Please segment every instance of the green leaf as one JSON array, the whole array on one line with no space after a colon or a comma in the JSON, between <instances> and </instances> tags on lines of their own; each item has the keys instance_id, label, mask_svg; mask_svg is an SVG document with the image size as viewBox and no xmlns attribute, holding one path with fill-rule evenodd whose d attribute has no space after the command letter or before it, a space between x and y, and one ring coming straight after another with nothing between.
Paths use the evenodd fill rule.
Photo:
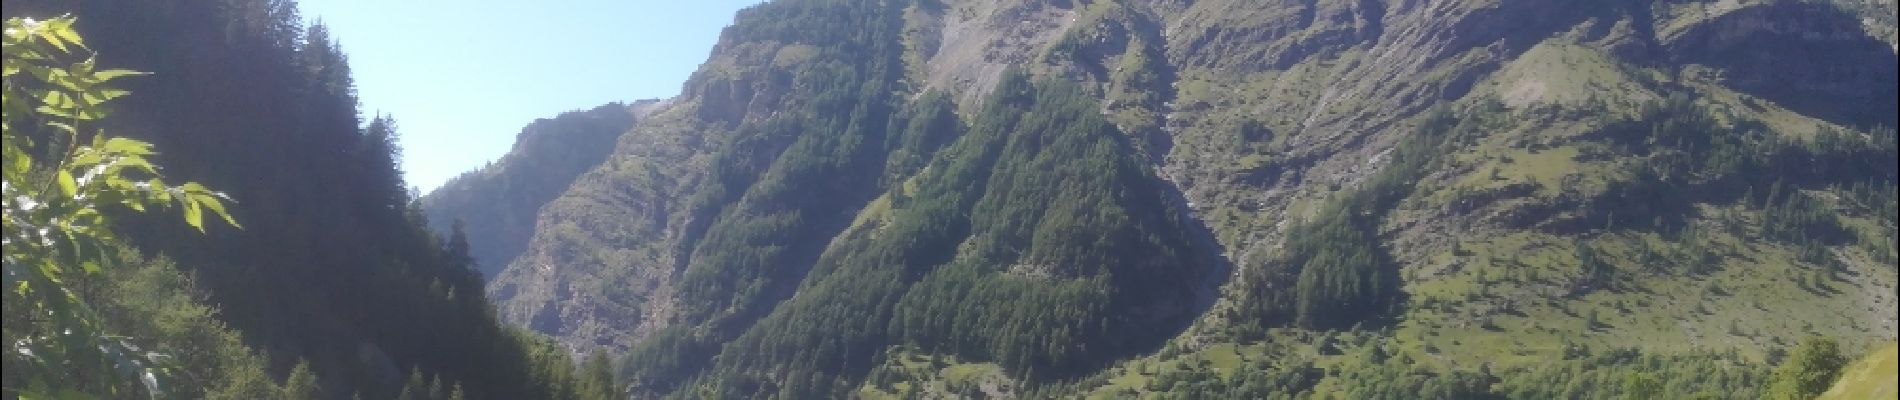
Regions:
<instances>
[{"instance_id":1,"label":"green leaf","mask_svg":"<svg viewBox=\"0 0 1900 400\"><path fill-rule=\"evenodd\" d=\"M141 155L145 155L152 154L152 145L148 143L134 139L119 137L113 137L106 140L100 148L107 152L120 154Z\"/></svg>"},{"instance_id":2,"label":"green leaf","mask_svg":"<svg viewBox=\"0 0 1900 400\"><path fill-rule=\"evenodd\" d=\"M8 151L5 158L9 160L8 175L9 179L13 178L15 174L23 175L30 170L32 161L30 157L26 156L23 151L16 152L14 146L8 146Z\"/></svg>"},{"instance_id":3,"label":"green leaf","mask_svg":"<svg viewBox=\"0 0 1900 400\"><path fill-rule=\"evenodd\" d=\"M44 123L47 125L58 129L69 134L76 133L76 129L70 125L62 122L52 121Z\"/></svg>"},{"instance_id":4,"label":"green leaf","mask_svg":"<svg viewBox=\"0 0 1900 400\"><path fill-rule=\"evenodd\" d=\"M105 113L103 110L97 108L67 109L58 109L46 106L42 106L34 111L51 116L63 118L72 118L82 120L95 120L103 117Z\"/></svg>"},{"instance_id":5,"label":"green leaf","mask_svg":"<svg viewBox=\"0 0 1900 400\"><path fill-rule=\"evenodd\" d=\"M82 99L89 104L98 104L129 94L129 91L114 89L107 89L93 88L82 95Z\"/></svg>"},{"instance_id":6,"label":"green leaf","mask_svg":"<svg viewBox=\"0 0 1900 400\"><path fill-rule=\"evenodd\" d=\"M50 107L64 109L73 107L75 103L71 97L64 91L53 90L49 90L41 97L41 101L44 107Z\"/></svg>"},{"instance_id":7,"label":"green leaf","mask_svg":"<svg viewBox=\"0 0 1900 400\"><path fill-rule=\"evenodd\" d=\"M66 19L63 24L54 29L49 29L54 35L63 41L71 43L85 49L86 47L81 37L73 30L71 26L74 20L70 19Z\"/></svg>"},{"instance_id":8,"label":"green leaf","mask_svg":"<svg viewBox=\"0 0 1900 400\"><path fill-rule=\"evenodd\" d=\"M71 198L77 194L77 185L75 179L68 171L62 170L57 171L55 179L63 197Z\"/></svg>"},{"instance_id":9,"label":"green leaf","mask_svg":"<svg viewBox=\"0 0 1900 400\"><path fill-rule=\"evenodd\" d=\"M59 36L59 35L43 27L42 28L34 31L34 34L38 36L44 41L59 49L60 51L65 52L69 51L64 42ZM55 21L48 21L45 23L50 24Z\"/></svg>"},{"instance_id":10,"label":"green leaf","mask_svg":"<svg viewBox=\"0 0 1900 400\"><path fill-rule=\"evenodd\" d=\"M150 73L145 72L121 69L108 69L95 72L92 77L98 82L103 82L126 76L150 75Z\"/></svg>"},{"instance_id":11,"label":"green leaf","mask_svg":"<svg viewBox=\"0 0 1900 400\"><path fill-rule=\"evenodd\" d=\"M121 203L122 205L135 211L142 213L146 211L145 202L129 198L126 198Z\"/></svg>"},{"instance_id":12,"label":"green leaf","mask_svg":"<svg viewBox=\"0 0 1900 400\"><path fill-rule=\"evenodd\" d=\"M221 219L234 228L242 229L242 226L238 224L232 216L226 211L222 202L216 197L207 197L202 198L203 205L211 210L215 214L221 217ZM212 193L221 197L220 193Z\"/></svg>"},{"instance_id":13,"label":"green leaf","mask_svg":"<svg viewBox=\"0 0 1900 400\"><path fill-rule=\"evenodd\" d=\"M166 189L168 188L161 179L156 177L147 181L147 187L144 189L150 194L150 198L159 203L167 203L171 202L170 191Z\"/></svg>"},{"instance_id":14,"label":"green leaf","mask_svg":"<svg viewBox=\"0 0 1900 400\"><path fill-rule=\"evenodd\" d=\"M185 201L183 216L185 222L202 233L205 231L203 227L202 218L202 211L198 203L194 201Z\"/></svg>"}]
</instances>

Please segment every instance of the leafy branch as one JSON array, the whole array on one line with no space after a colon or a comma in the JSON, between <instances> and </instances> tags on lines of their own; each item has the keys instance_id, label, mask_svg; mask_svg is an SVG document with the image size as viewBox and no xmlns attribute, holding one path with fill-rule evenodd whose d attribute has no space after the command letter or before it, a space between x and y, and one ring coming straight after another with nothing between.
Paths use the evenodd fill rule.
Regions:
<instances>
[{"instance_id":1,"label":"leafy branch","mask_svg":"<svg viewBox=\"0 0 1900 400\"><path fill-rule=\"evenodd\" d=\"M139 393L159 398L168 373L164 354L135 345L129 338L106 333L99 316L69 287L79 276L106 272L118 250L113 217L104 210L114 206L137 212L178 206L186 223L203 233L206 211L235 227L239 226L223 206L230 199L195 182L168 185L148 157L155 154L152 145L133 139L109 136L102 128L84 128L108 115L104 103L130 93L108 85L112 80L144 73L118 69L97 69L94 54L73 28L75 17L64 16L44 21L11 17L4 24L4 104L4 139L0 141L5 161L0 163L0 199L5 208L0 244L4 244L5 355L11 374L21 380L8 383L7 394L24 398L126 397Z\"/></svg>"}]
</instances>

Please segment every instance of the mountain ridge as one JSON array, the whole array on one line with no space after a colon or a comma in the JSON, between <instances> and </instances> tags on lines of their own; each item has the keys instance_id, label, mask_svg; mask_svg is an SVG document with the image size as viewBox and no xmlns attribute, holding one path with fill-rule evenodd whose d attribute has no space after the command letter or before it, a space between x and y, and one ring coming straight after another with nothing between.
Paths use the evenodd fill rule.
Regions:
<instances>
[{"instance_id":1,"label":"mountain ridge","mask_svg":"<svg viewBox=\"0 0 1900 400\"><path fill-rule=\"evenodd\" d=\"M802 384L769 362L741 361L770 352L754 328L790 323L819 308L799 303L809 290L840 290L823 265L878 246L877 228L921 205L900 202L924 178L955 162L969 134L924 134L950 143L865 152L846 141L799 147L826 131L888 138L905 127L867 128L855 122L776 131L764 127L826 113L886 117L812 102L817 68L848 68L870 86L855 107L938 107L965 130L1009 113L984 108L1007 97L1012 73L1032 82L1073 81L1146 171L1151 192L1179 208L1181 242L1163 247L1191 253L1190 269L1225 274L1214 305L1166 308L1194 319L1157 354L1106 356L1116 362L1083 368L1103 375L1220 348L1281 354L1321 333L1385 324L1390 348L1461 372L1490 357L1518 363L1582 345L1631 347L1677 355L1689 348L1739 349L1751 361L1810 332L1870 343L1895 335L1893 254L1892 192L1891 136L1894 68L1892 2L1626 2L1562 5L1474 0L1416 1L774 2L743 11L678 98L632 128L614 154L548 204L526 252L489 284L507 319L553 334L575 351L598 347L630 353L638 394L869 394L842 389L910 362L809 370L847 383ZM963 365L1001 365L985 391L1048 380L1022 363L970 348L946 351L887 327L853 334L852 347L883 355L954 357ZM795 166L801 151L841 151L823 163L881 157L880 172L824 178L770 172ZM1804 315L1797 323L1741 323L1742 309L1672 292L1752 298L1751 308ZM1320 302L1294 306L1296 297L1354 299L1374 292L1403 294L1333 320L1303 319L1332 311ZM845 195L844 204L812 208L765 201L802 190ZM934 373L906 373L925 382L904 387L941 393L957 390ZM981 259L980 235L957 241L950 260ZM1057 263L990 266L1032 277L1067 268ZM740 283L698 284L688 275L738 273ZM1516 353L1506 356L1438 335L1451 332ZM1785 233L1766 220L1801 217L1802 226L1817 230ZM1757 57L1762 48L1815 55L1792 60ZM760 258L720 258L744 246L758 246ZM1352 249L1302 242L1306 237L1334 237ZM792 32L788 28L842 26L837 32ZM1428 135L1444 135L1446 143L1405 145ZM1058 188L1086 174L1037 183ZM1306 388L1339 389L1336 378ZM1359 260L1339 253L1390 255ZM1649 344L1636 331L1667 338Z\"/></svg>"},{"instance_id":2,"label":"mountain ridge","mask_svg":"<svg viewBox=\"0 0 1900 400\"><path fill-rule=\"evenodd\" d=\"M432 229L445 235L451 234L456 223L472 224L463 230L477 233L469 238L473 257L485 277L493 277L523 250L540 208L568 186L583 172L602 161L612 150L620 135L655 109L666 106L666 100L639 100L630 104L612 103L585 110L570 111L551 118L536 119L517 134L515 143L507 154L477 170L464 173L452 179L419 200ZM486 207L493 199L477 199L478 194L501 193L510 195L503 205Z\"/></svg>"}]
</instances>

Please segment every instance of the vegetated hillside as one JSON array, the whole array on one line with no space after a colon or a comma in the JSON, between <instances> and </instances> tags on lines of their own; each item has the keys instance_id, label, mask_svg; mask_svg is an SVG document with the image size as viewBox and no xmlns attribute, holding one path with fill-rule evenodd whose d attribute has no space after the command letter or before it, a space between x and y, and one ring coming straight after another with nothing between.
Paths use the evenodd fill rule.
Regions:
<instances>
[{"instance_id":1,"label":"vegetated hillside","mask_svg":"<svg viewBox=\"0 0 1900 400\"><path fill-rule=\"evenodd\" d=\"M535 217L542 206L563 192L581 174L601 163L613 149L615 141L639 119L665 102L657 100L641 100L631 104L611 103L588 110L567 112L550 119L539 119L522 128L510 153L480 169L457 176L420 199L421 209L435 231L445 236L454 232L457 221L463 223L477 268L486 277L493 277L522 251L534 229Z\"/></svg>"},{"instance_id":2,"label":"vegetated hillside","mask_svg":"<svg viewBox=\"0 0 1900 400\"><path fill-rule=\"evenodd\" d=\"M70 14L79 20L73 26L85 40L85 67L120 68L150 73L112 81L129 92L108 105L115 111L97 127L151 142L161 153L151 157L169 180L192 180L229 195L228 210L243 228L210 225L206 234L173 218L124 216L123 244L172 260L145 262L133 256L127 266L72 282L99 309L109 334L126 335L137 347L177 362L159 390L167 397L258 398L382 398L447 397L450 390L470 398L573 398L577 386L572 358L543 339L498 323L462 237L439 237L428 232L397 167L397 127L389 116L360 116L347 60L321 24L306 28L293 1L9 1L6 14L40 20ZM105 385L57 381L40 391L95 390ZM31 358L34 353L8 356L7 395L16 395L15 356ZM290 376L283 393L273 391L271 375ZM606 398L614 385L609 381L592 392ZM15 321L32 322L45 316L8 319L11 339ZM113 397L133 396L136 392L92 392ZM129 382L157 383L150 377L132 377Z\"/></svg>"},{"instance_id":3,"label":"vegetated hillside","mask_svg":"<svg viewBox=\"0 0 1900 400\"><path fill-rule=\"evenodd\" d=\"M609 157L544 207L526 251L489 284L505 318L555 336L572 349L622 352L636 395L767 397L957 395L1408 398L1423 397L1604 398L1631 395L1754 397L1787 347L1810 334L1835 337L1854 350L1896 335L1896 63L1891 2L1207 1L786 1L743 10L680 96L634 126Z\"/></svg>"}]
</instances>

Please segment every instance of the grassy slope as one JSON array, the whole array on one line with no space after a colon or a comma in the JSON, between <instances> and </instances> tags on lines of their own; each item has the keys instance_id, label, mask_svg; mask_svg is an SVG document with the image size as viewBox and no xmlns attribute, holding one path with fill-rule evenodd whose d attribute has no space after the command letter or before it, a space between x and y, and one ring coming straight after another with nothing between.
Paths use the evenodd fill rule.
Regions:
<instances>
[{"instance_id":1,"label":"grassy slope","mask_svg":"<svg viewBox=\"0 0 1900 400\"><path fill-rule=\"evenodd\" d=\"M1900 344L1891 344L1871 353L1843 369L1840 380L1818 399L1822 400L1875 399L1891 399L1900 397L1900 360Z\"/></svg>"},{"instance_id":2,"label":"grassy slope","mask_svg":"<svg viewBox=\"0 0 1900 400\"><path fill-rule=\"evenodd\" d=\"M1566 300L1556 282L1574 270L1574 239L1535 230L1491 230L1457 240L1458 255L1451 249L1422 253L1408 267L1408 288L1414 299L1395 337L1407 346L1442 349L1440 358L1469 364L1485 360L1535 361L1567 341L1608 346L1680 351L1738 349L1756 358L1766 349L1790 345L1804 335L1822 334L1866 342L1880 339L1877 332L1892 330L1876 322L1876 309L1892 309L1891 300L1871 300L1861 295L1893 286L1894 269L1871 264L1853 248L1837 249L1858 277L1828 284L1830 289L1812 290L1795 285L1789 277L1811 268L1795 262L1791 246L1766 241L1757 234L1761 214L1733 204L1700 204L1696 224L1708 228L1704 240L1720 252L1720 265L1709 275L1642 273L1618 283L1618 289ZM1526 197L1501 201L1499 208L1510 209L1512 201L1535 203L1552 199L1563 177L1575 175L1584 191L1600 190L1606 183L1629 179L1618 174L1613 161L1579 161L1575 142L1566 142L1577 126L1529 126L1493 135L1457 155L1459 163L1473 166L1443 189L1421 195L1413 210L1424 215L1448 207L1458 192L1479 192L1527 183L1538 189ZM1543 102L1570 102L1593 97L1622 98L1653 96L1636 79L1609 65L1612 61L1584 46L1544 44L1532 49L1493 79L1494 88L1505 101L1521 100L1520 110L1540 100L1513 96L1528 84L1540 87ZM1655 232L1628 232L1595 238L1619 267L1641 270L1636 259L1647 249L1664 249L1677 245ZM1805 127L1778 131L1803 137L1823 122L1770 109L1760 114L1733 116ZM1745 95L1711 88L1710 107ZM1523 142L1560 143L1545 150L1527 149ZM1867 216L1843 215L1850 223L1872 223ZM1585 318L1594 312L1601 319L1599 326L1585 326Z\"/></svg>"}]
</instances>

